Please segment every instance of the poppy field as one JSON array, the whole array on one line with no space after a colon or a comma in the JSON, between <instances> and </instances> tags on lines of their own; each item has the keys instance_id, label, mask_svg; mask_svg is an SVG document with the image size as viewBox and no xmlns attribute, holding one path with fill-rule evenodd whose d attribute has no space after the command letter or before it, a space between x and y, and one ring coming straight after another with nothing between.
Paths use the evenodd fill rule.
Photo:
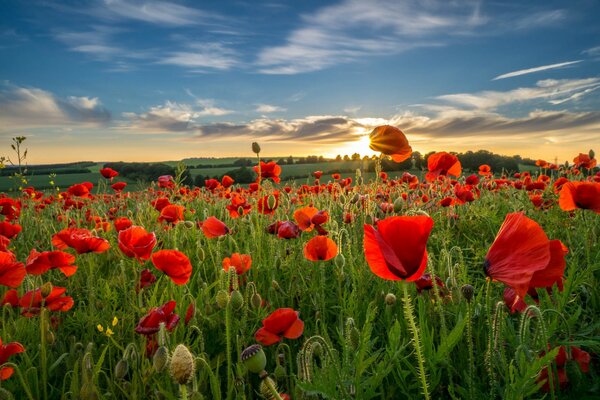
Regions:
<instances>
[{"instance_id":1,"label":"poppy field","mask_svg":"<svg viewBox=\"0 0 600 400\"><path fill-rule=\"evenodd\" d=\"M312 185L284 185L280 180L283 166L261 160L261 147L253 142L256 182L244 187L228 177L208 180L203 188L182 186L177 176L163 176L146 189L124 193L118 171L104 167L100 181L75 183L62 193L45 193L28 186L17 196L0 195L0 291L2 322L0 329L0 399L345 399L452 398L456 399L599 398L600 296L598 288L600 269L600 176L593 153L575 155L572 163L558 166L539 159L537 171L509 174L482 165L477 173L467 175L455 155L441 151L428 157L424 179L405 173L395 177L379 171L367 181L359 169L351 179L315 171ZM384 125L371 132L371 148L399 163L412 155L408 140L399 129Z\"/></svg>"}]
</instances>

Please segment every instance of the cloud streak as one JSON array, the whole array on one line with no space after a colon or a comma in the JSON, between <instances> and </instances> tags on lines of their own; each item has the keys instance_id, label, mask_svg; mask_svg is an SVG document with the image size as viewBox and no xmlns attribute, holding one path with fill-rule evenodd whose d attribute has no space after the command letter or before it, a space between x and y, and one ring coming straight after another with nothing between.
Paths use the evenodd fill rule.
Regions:
<instances>
[{"instance_id":1,"label":"cloud streak","mask_svg":"<svg viewBox=\"0 0 600 400\"><path fill-rule=\"evenodd\" d=\"M569 66L582 62L584 60L574 60L576 61L571 61L553 64L541 66L525 69L515 71L499 75L491 80L499 80L528 74L535 73L548 70L563 68Z\"/></svg>"}]
</instances>

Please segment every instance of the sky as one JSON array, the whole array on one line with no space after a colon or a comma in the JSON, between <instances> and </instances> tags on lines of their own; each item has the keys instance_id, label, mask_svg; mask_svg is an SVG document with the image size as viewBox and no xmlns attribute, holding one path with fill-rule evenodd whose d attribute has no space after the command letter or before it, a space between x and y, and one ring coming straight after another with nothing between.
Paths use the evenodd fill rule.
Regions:
<instances>
[{"instance_id":1,"label":"sky","mask_svg":"<svg viewBox=\"0 0 600 400\"><path fill-rule=\"evenodd\" d=\"M390 124L402 129L416 152L482 150L562 162L594 147L600 152L600 2L595 0L551 1L370 0L300 1L217 0L193 1L108 0L76 1L4 0L0 2L0 155L10 155L11 137L26 136L29 164L80 161L158 161L197 157L252 156L251 141L260 142L265 157L352 154L371 155L367 135L377 125Z\"/></svg>"}]
</instances>

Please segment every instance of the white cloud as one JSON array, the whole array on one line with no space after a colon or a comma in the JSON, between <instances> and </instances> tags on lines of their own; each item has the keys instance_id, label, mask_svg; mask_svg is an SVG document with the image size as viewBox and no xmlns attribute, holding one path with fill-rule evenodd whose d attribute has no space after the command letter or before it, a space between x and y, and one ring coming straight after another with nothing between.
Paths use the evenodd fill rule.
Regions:
<instances>
[{"instance_id":1,"label":"white cloud","mask_svg":"<svg viewBox=\"0 0 600 400\"><path fill-rule=\"evenodd\" d=\"M114 0L104 0L94 12L99 16L110 17L116 17L141 21L160 25L177 26L193 25L205 22L210 18L214 18L215 14L205 12L197 9L174 3L162 1L136 1Z\"/></svg>"},{"instance_id":2,"label":"white cloud","mask_svg":"<svg viewBox=\"0 0 600 400\"><path fill-rule=\"evenodd\" d=\"M225 46L221 43L204 43L200 44L188 44L186 51L180 51L172 52L158 62L161 64L168 64L175 65L187 68L204 68L220 70L227 70L239 64L239 62L233 50Z\"/></svg>"},{"instance_id":3,"label":"white cloud","mask_svg":"<svg viewBox=\"0 0 600 400\"><path fill-rule=\"evenodd\" d=\"M343 109L344 112L350 114L355 114L359 111L361 110L362 106L350 106L352 107L347 107Z\"/></svg>"},{"instance_id":4,"label":"white cloud","mask_svg":"<svg viewBox=\"0 0 600 400\"><path fill-rule=\"evenodd\" d=\"M564 67L579 63L584 60L574 60L576 61L571 61L541 66L525 69L515 71L497 76L491 80L497 80L509 78L538 72L543 71L554 69L564 68Z\"/></svg>"},{"instance_id":5,"label":"white cloud","mask_svg":"<svg viewBox=\"0 0 600 400\"><path fill-rule=\"evenodd\" d=\"M258 104L256 109L255 110L256 112L263 113L285 112L287 109L282 107L273 105L265 104Z\"/></svg>"}]
</instances>

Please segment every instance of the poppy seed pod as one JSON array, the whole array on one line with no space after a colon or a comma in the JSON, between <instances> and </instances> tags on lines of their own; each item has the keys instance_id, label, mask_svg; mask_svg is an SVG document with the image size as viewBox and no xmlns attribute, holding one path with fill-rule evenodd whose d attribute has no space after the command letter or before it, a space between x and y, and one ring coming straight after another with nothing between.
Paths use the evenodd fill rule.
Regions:
<instances>
[{"instance_id":1,"label":"poppy seed pod","mask_svg":"<svg viewBox=\"0 0 600 400\"><path fill-rule=\"evenodd\" d=\"M175 382L181 385L187 384L194 374L195 368L194 357L186 346L180 343L175 349L172 355L170 363L170 373Z\"/></svg>"},{"instance_id":2,"label":"poppy seed pod","mask_svg":"<svg viewBox=\"0 0 600 400\"><path fill-rule=\"evenodd\" d=\"M472 299L474 294L474 288L472 285L466 284L460 288L463 297L468 301L466 302L471 302Z\"/></svg>"},{"instance_id":3,"label":"poppy seed pod","mask_svg":"<svg viewBox=\"0 0 600 400\"><path fill-rule=\"evenodd\" d=\"M252 146L251 144L252 150L253 152L258 155L259 154L261 150L260 145L256 142L252 142Z\"/></svg>"},{"instance_id":4,"label":"poppy seed pod","mask_svg":"<svg viewBox=\"0 0 600 400\"><path fill-rule=\"evenodd\" d=\"M243 364L250 372L254 373L258 373L263 372L265 368L267 363L266 356L262 348L259 344L255 344L248 347L242 352L240 357Z\"/></svg>"}]
</instances>

